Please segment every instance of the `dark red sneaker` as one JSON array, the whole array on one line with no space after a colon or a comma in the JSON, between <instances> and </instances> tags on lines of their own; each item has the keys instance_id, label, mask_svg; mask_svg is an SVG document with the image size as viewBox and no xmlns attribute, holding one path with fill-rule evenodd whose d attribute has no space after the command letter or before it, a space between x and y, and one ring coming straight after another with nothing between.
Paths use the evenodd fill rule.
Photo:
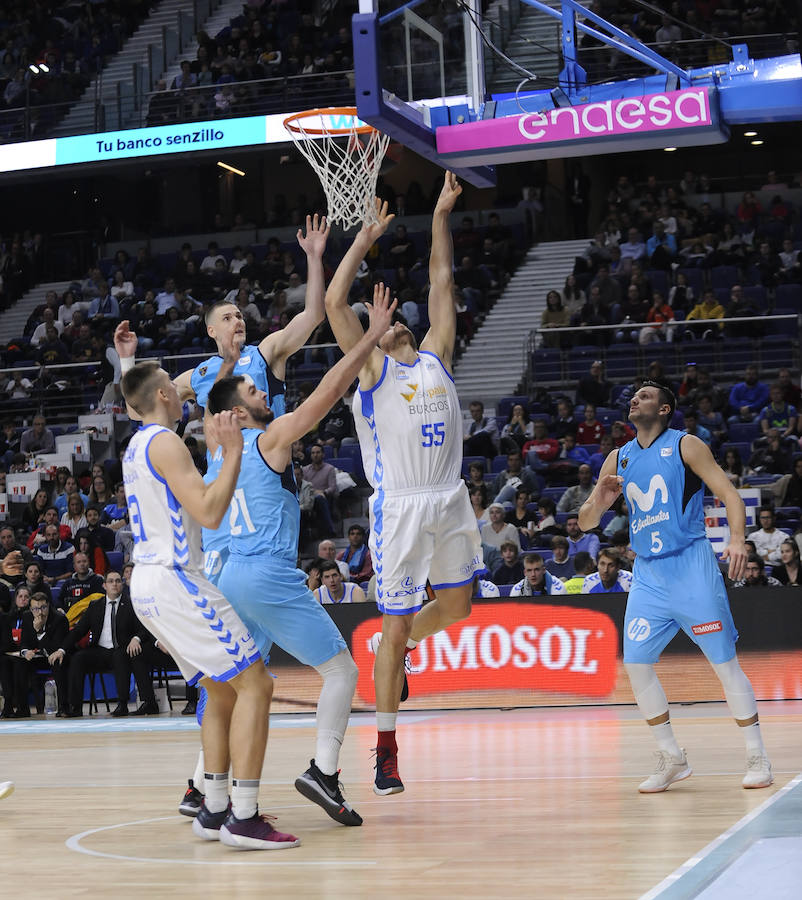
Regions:
<instances>
[{"instance_id":1,"label":"dark red sneaker","mask_svg":"<svg viewBox=\"0 0 802 900\"><path fill-rule=\"evenodd\" d=\"M246 819L237 819L231 812L220 829L219 838L222 843L238 849L271 850L295 847L300 845L300 839L292 835L281 833L274 829L270 821L275 818L265 815L260 815L257 810L255 815Z\"/></svg>"}]
</instances>

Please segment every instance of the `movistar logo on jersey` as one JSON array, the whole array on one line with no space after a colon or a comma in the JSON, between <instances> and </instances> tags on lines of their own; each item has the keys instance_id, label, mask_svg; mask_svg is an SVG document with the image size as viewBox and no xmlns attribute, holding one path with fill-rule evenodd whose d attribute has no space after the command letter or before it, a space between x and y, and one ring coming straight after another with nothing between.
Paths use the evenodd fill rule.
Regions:
<instances>
[{"instance_id":1,"label":"movistar logo on jersey","mask_svg":"<svg viewBox=\"0 0 802 900\"><path fill-rule=\"evenodd\" d=\"M631 507L635 506L643 512L648 512L653 508L658 492L660 495L662 505L668 502L668 490L664 479L662 475L656 474L651 479L647 490L644 492L633 482L629 483L626 488L626 495Z\"/></svg>"}]
</instances>

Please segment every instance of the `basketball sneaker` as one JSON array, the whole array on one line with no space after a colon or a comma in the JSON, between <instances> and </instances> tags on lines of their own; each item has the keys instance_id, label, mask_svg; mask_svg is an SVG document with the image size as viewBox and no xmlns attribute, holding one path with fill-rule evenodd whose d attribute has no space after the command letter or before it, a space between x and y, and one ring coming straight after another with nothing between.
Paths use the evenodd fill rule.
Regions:
<instances>
[{"instance_id":1,"label":"basketball sneaker","mask_svg":"<svg viewBox=\"0 0 802 900\"><path fill-rule=\"evenodd\" d=\"M744 788L749 789L754 789L768 787L773 783L773 777L770 763L765 754L758 753L747 756L747 771L742 783Z\"/></svg>"},{"instance_id":2,"label":"basketball sneaker","mask_svg":"<svg viewBox=\"0 0 802 900\"><path fill-rule=\"evenodd\" d=\"M398 773L397 754L385 748L376 748L376 772L373 790L378 795L388 795L403 792L404 786Z\"/></svg>"},{"instance_id":3,"label":"basketball sneaker","mask_svg":"<svg viewBox=\"0 0 802 900\"><path fill-rule=\"evenodd\" d=\"M190 817L197 817L205 795L196 788L195 788L193 780L189 778L188 783L188 787L179 806L179 812L183 815Z\"/></svg>"},{"instance_id":4,"label":"basketball sneaker","mask_svg":"<svg viewBox=\"0 0 802 900\"><path fill-rule=\"evenodd\" d=\"M10 796L14 792L15 788L14 782L9 781L4 782L0 782L0 800L4 799Z\"/></svg>"},{"instance_id":5,"label":"basketball sneaker","mask_svg":"<svg viewBox=\"0 0 802 900\"><path fill-rule=\"evenodd\" d=\"M295 780L295 787L303 796L319 805L331 818L340 823L349 826L360 826L364 820L349 806L342 793L342 787L338 779L338 773L327 775L321 772L312 759L309 768Z\"/></svg>"},{"instance_id":6,"label":"basketball sneaker","mask_svg":"<svg viewBox=\"0 0 802 900\"><path fill-rule=\"evenodd\" d=\"M409 657L410 648L406 648L404 659L404 671L403 684L399 702L407 701L409 694L409 688L407 674L411 674L413 670L411 661ZM381 634L377 633L372 636L370 643L370 649L373 655L376 655L381 639Z\"/></svg>"},{"instance_id":7,"label":"basketball sneaker","mask_svg":"<svg viewBox=\"0 0 802 900\"><path fill-rule=\"evenodd\" d=\"M209 841L220 840L220 830L230 812L230 803L223 812L211 813L203 801L199 810L192 824L193 833L197 836Z\"/></svg>"},{"instance_id":8,"label":"basketball sneaker","mask_svg":"<svg viewBox=\"0 0 802 900\"><path fill-rule=\"evenodd\" d=\"M219 838L222 843L238 849L271 850L295 847L301 844L300 839L288 834L281 833L274 829L271 823L274 817L259 814L258 809L255 815L246 819L237 819L230 811L219 833Z\"/></svg>"},{"instance_id":9,"label":"basketball sneaker","mask_svg":"<svg viewBox=\"0 0 802 900\"><path fill-rule=\"evenodd\" d=\"M657 758L655 772L639 785L638 790L642 793L652 793L665 791L673 783L687 778L692 774L692 770L688 764L684 748L681 758L677 759L667 752L659 750L654 753Z\"/></svg>"}]
</instances>

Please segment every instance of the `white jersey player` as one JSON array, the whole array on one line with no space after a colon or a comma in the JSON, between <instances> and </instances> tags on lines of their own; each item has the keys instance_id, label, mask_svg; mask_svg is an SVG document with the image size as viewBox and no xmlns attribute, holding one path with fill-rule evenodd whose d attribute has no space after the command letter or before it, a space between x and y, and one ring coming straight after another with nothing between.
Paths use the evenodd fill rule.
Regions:
<instances>
[{"instance_id":1,"label":"white jersey player","mask_svg":"<svg viewBox=\"0 0 802 900\"><path fill-rule=\"evenodd\" d=\"M403 681L404 654L422 639L466 617L470 611L474 575L484 569L478 532L464 483L460 480L462 433L460 409L451 371L456 325L453 274L453 248L448 216L462 190L453 174L447 171L433 217L430 264L429 329L419 350L412 332L399 321L387 331L360 372L353 410L366 475L374 489L369 505L371 526L369 544L376 574L376 603L385 616L374 670L378 733L375 793L388 794L404 790L398 773L395 725ZM341 349L346 353L362 338L362 327L346 299L361 259L394 218L377 199L378 224L363 225L331 283L325 299L329 320ZM435 593L435 600L423 608L428 578Z\"/></svg>"},{"instance_id":2,"label":"white jersey player","mask_svg":"<svg viewBox=\"0 0 802 900\"><path fill-rule=\"evenodd\" d=\"M266 742L272 685L252 636L223 596L204 576L199 526L216 528L227 511L239 473L243 442L240 427L229 412L212 417L207 426L224 451L219 477L207 486L193 465L188 449L171 427L181 418L181 401L175 385L156 363L132 364L137 340L124 320L115 331L115 344L124 373L121 386L125 398L142 418L143 426L129 443L123 461L123 475L134 542L131 598L135 612L175 661L189 684L201 683L209 694L202 729L206 772L204 776L205 800L192 829L198 836L240 848L265 849L298 846L297 838L277 832L266 817L258 815L257 798ZM233 773L230 809L228 785L229 764Z\"/></svg>"}]
</instances>

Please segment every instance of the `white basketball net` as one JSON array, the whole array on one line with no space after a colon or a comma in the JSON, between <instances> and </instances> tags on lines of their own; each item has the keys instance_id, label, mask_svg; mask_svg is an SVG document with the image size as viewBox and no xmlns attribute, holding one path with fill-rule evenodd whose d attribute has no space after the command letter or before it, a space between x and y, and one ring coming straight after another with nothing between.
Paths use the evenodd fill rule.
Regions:
<instances>
[{"instance_id":1,"label":"white basketball net","mask_svg":"<svg viewBox=\"0 0 802 900\"><path fill-rule=\"evenodd\" d=\"M354 116L330 116L321 111L293 120L291 125L285 125L296 146L314 169L321 183L327 200L328 218L331 222L339 222L346 231L355 225L377 223L375 197L378 174L390 140L389 136L372 129L369 133L358 134L357 129L365 126ZM336 118L337 132L331 132L331 121ZM351 119L351 127L343 126L343 119ZM324 132L322 135L311 133L307 129Z\"/></svg>"}]
</instances>

